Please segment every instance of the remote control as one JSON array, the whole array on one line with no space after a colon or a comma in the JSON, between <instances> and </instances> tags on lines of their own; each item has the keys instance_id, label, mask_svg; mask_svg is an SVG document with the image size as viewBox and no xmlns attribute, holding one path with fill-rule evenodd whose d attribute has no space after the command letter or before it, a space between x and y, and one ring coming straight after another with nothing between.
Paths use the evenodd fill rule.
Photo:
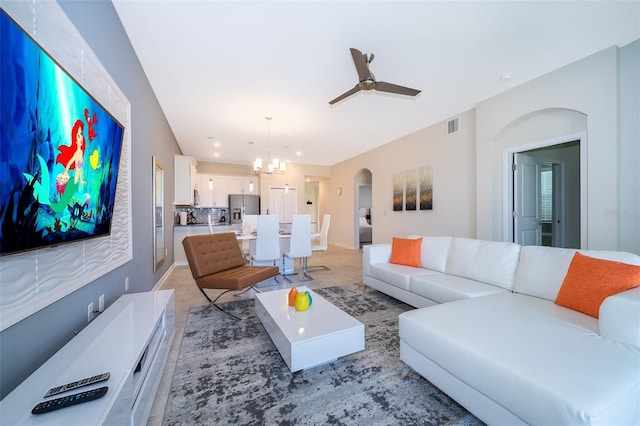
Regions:
<instances>
[{"instance_id":1,"label":"remote control","mask_svg":"<svg viewBox=\"0 0 640 426\"><path fill-rule=\"evenodd\" d=\"M32 410L32 414L42 414L59 409L100 398L106 394L108 390L107 386L74 394L50 400L37 404Z\"/></svg>"},{"instance_id":2,"label":"remote control","mask_svg":"<svg viewBox=\"0 0 640 426\"><path fill-rule=\"evenodd\" d=\"M64 385L55 387L50 389L44 396L45 398L65 392L71 390L85 386L91 385L108 379L111 373L107 372L77 381L68 383Z\"/></svg>"}]
</instances>

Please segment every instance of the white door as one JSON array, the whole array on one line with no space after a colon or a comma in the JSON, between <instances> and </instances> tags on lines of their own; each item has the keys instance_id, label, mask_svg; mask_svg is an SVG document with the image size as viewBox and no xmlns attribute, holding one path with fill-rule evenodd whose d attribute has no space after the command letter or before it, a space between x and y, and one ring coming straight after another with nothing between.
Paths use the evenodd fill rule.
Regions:
<instances>
[{"instance_id":1,"label":"white door","mask_svg":"<svg viewBox=\"0 0 640 426\"><path fill-rule=\"evenodd\" d=\"M293 219L293 215L297 215L297 192L295 188L289 188L288 193L286 190L284 195L283 218L282 222L291 223Z\"/></svg>"},{"instance_id":2,"label":"white door","mask_svg":"<svg viewBox=\"0 0 640 426\"><path fill-rule=\"evenodd\" d=\"M288 192L283 188L279 187L277 188L269 188L269 213L278 215L280 223L291 223L293 215L297 213L297 192L295 188L289 188Z\"/></svg>"},{"instance_id":3,"label":"white door","mask_svg":"<svg viewBox=\"0 0 640 426\"><path fill-rule=\"evenodd\" d=\"M269 188L269 203L268 214L278 215L279 221L282 224L282 219L284 207L284 190L281 188Z\"/></svg>"},{"instance_id":4,"label":"white door","mask_svg":"<svg viewBox=\"0 0 640 426\"><path fill-rule=\"evenodd\" d=\"M514 183L514 202L515 210L513 213L515 242L522 245L542 245L541 222L541 184L540 179L542 162L537 158L520 153L513 154L514 173L513 179Z\"/></svg>"}]
</instances>

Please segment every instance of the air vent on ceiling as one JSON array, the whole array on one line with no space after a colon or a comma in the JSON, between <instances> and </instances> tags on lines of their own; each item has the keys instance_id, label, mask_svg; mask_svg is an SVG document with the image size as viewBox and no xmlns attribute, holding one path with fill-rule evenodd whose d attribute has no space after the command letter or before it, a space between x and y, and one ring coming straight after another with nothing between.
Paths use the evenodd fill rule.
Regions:
<instances>
[{"instance_id":1,"label":"air vent on ceiling","mask_svg":"<svg viewBox=\"0 0 640 426\"><path fill-rule=\"evenodd\" d=\"M457 132L459 129L459 117L458 117L448 120L447 125L447 134L451 134Z\"/></svg>"}]
</instances>

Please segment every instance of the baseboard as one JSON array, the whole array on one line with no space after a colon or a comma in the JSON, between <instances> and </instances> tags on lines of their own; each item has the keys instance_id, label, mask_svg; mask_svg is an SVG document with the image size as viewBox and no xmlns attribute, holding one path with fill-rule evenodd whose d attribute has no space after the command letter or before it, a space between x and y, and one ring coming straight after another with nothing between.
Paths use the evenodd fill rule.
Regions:
<instances>
[{"instance_id":1,"label":"baseboard","mask_svg":"<svg viewBox=\"0 0 640 426\"><path fill-rule=\"evenodd\" d=\"M158 281L154 286L151 291L156 291L161 289L164 283L172 272L174 270L175 264L172 264Z\"/></svg>"}]
</instances>

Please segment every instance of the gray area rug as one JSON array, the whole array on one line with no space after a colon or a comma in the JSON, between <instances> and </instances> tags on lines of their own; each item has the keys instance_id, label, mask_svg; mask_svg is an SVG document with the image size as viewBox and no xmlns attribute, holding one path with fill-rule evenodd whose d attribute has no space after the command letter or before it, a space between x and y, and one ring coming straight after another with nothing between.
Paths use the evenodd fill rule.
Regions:
<instances>
[{"instance_id":1,"label":"gray area rug","mask_svg":"<svg viewBox=\"0 0 640 426\"><path fill-rule=\"evenodd\" d=\"M482 423L425 379L413 372L401 380L403 365L399 358L398 315L412 307L371 289L363 295L361 286L349 285L313 290L365 324L365 350L309 370L291 373L255 314L253 298L225 303L224 308L244 320L236 321L211 306L192 308L187 321L163 420L163 425L225 425L232 424L255 425L293 425L326 424L349 425L478 425Z\"/></svg>"}]
</instances>

